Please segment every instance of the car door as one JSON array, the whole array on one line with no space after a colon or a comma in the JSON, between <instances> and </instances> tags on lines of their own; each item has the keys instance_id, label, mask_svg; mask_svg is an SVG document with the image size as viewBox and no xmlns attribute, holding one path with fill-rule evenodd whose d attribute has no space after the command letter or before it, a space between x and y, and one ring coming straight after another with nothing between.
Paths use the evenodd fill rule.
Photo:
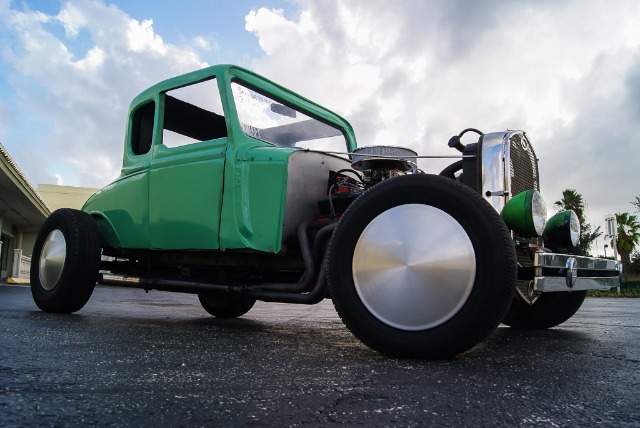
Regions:
<instances>
[{"instance_id":1,"label":"car door","mask_svg":"<svg viewBox=\"0 0 640 428\"><path fill-rule=\"evenodd\" d=\"M225 155L227 147L227 128L220 101L216 80L212 79L169 91L160 96L162 118L158 126L162 128L162 142L154 146L150 172L149 193L150 248L167 250L186 249L219 249L219 229Z\"/></svg>"}]
</instances>

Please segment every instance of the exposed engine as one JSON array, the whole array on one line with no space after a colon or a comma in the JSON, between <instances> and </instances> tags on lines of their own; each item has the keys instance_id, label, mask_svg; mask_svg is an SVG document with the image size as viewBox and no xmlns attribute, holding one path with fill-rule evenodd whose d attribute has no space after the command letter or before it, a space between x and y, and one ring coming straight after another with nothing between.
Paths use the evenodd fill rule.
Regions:
<instances>
[{"instance_id":1,"label":"exposed engine","mask_svg":"<svg viewBox=\"0 0 640 428\"><path fill-rule=\"evenodd\" d=\"M403 175L417 172L417 153L410 149L392 146L371 146L358 149L351 154L352 169L346 169L331 173L328 182L328 199L318 202L321 216L332 217L340 216L346 209L362 192L384 180Z\"/></svg>"},{"instance_id":2,"label":"exposed engine","mask_svg":"<svg viewBox=\"0 0 640 428\"><path fill-rule=\"evenodd\" d=\"M391 146L372 146L357 149L352 155L352 168L362 172L363 178L365 185L370 186L374 185L386 179L410 173L416 172L417 168L417 152L406 148Z\"/></svg>"}]
</instances>

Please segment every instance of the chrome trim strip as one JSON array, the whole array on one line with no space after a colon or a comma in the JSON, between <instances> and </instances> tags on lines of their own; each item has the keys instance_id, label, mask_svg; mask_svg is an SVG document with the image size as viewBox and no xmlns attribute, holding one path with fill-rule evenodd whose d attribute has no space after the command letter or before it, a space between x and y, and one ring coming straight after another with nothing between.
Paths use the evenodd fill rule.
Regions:
<instances>
[{"instance_id":1,"label":"chrome trim strip","mask_svg":"<svg viewBox=\"0 0 640 428\"><path fill-rule=\"evenodd\" d=\"M553 253L535 253L534 260L535 276L533 281L534 291L541 292L579 291L594 290L607 290L619 286L621 277L620 263L614 260ZM579 272L588 270L595 274L602 272L615 272L617 276L602 276L580 277ZM549 268L562 269L565 274L556 276L543 276L542 272L543 268Z\"/></svg>"},{"instance_id":2,"label":"chrome trim strip","mask_svg":"<svg viewBox=\"0 0 640 428\"><path fill-rule=\"evenodd\" d=\"M620 282L619 277L586 278L582 277L576 278L573 287L569 288L564 277L536 277L534 280L534 290L540 292L584 291L591 290L608 290L619 286Z\"/></svg>"},{"instance_id":3,"label":"chrome trim strip","mask_svg":"<svg viewBox=\"0 0 640 428\"><path fill-rule=\"evenodd\" d=\"M618 267L618 262L609 259L597 258L564 254L550 253L535 253L534 262L534 267L566 268L568 260L572 258L576 260L576 267L578 270L583 269L610 271L617 271Z\"/></svg>"}]
</instances>

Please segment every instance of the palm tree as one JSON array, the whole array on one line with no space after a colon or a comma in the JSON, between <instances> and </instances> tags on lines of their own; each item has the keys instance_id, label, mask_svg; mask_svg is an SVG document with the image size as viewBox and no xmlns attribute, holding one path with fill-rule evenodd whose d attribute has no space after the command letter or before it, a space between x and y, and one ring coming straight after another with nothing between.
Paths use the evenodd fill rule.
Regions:
<instances>
[{"instance_id":1,"label":"palm tree","mask_svg":"<svg viewBox=\"0 0 640 428\"><path fill-rule=\"evenodd\" d=\"M592 245L598 237L602 235L601 228L600 226L597 226L595 230L591 231L591 224L583 223L582 225L581 223L580 241L579 245L583 250L585 254L590 255L590 250Z\"/></svg>"},{"instance_id":2,"label":"palm tree","mask_svg":"<svg viewBox=\"0 0 640 428\"><path fill-rule=\"evenodd\" d=\"M632 215L628 213L617 213L616 216L618 234L617 241L617 249L624 265L629 265L631 262L631 255L634 249L640 242L640 223L635 215Z\"/></svg>"},{"instance_id":3,"label":"palm tree","mask_svg":"<svg viewBox=\"0 0 640 428\"><path fill-rule=\"evenodd\" d=\"M636 196L635 201L629 203L632 204L634 206L637 212L640 212L640 196Z\"/></svg>"},{"instance_id":4,"label":"palm tree","mask_svg":"<svg viewBox=\"0 0 640 428\"><path fill-rule=\"evenodd\" d=\"M596 238L602 235L599 225L595 230L591 230L592 226L586 222L584 216L586 208L586 204L582 195L574 189L565 189L562 193L562 199L554 203L554 207L557 211L572 210L575 212L578 217L581 231L579 244L586 255L590 254L590 249L592 244Z\"/></svg>"},{"instance_id":5,"label":"palm tree","mask_svg":"<svg viewBox=\"0 0 640 428\"><path fill-rule=\"evenodd\" d=\"M562 199L554 203L554 206L558 212L566 210L573 210L577 215L580 221L581 227L583 222L583 216L585 207L585 203L582 195L574 189L565 189L562 193Z\"/></svg>"}]
</instances>

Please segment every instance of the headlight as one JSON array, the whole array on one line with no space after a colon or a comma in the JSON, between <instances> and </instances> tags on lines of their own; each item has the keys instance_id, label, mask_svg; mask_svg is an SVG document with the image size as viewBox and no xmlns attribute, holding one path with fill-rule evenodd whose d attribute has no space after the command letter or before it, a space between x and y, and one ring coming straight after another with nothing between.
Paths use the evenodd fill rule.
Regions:
<instances>
[{"instance_id":1,"label":"headlight","mask_svg":"<svg viewBox=\"0 0 640 428\"><path fill-rule=\"evenodd\" d=\"M558 213L550 218L545 227L543 236L544 244L548 247L555 251L562 250L566 250L574 247L579 243L580 233L580 225L579 220L575 212L571 210L567 210Z\"/></svg>"},{"instance_id":2,"label":"headlight","mask_svg":"<svg viewBox=\"0 0 640 428\"><path fill-rule=\"evenodd\" d=\"M520 193L511 198L502 210L501 215L508 227L522 237L532 237L541 236L545 228L546 218L546 205L540 193L536 190L529 190Z\"/></svg>"}]
</instances>

